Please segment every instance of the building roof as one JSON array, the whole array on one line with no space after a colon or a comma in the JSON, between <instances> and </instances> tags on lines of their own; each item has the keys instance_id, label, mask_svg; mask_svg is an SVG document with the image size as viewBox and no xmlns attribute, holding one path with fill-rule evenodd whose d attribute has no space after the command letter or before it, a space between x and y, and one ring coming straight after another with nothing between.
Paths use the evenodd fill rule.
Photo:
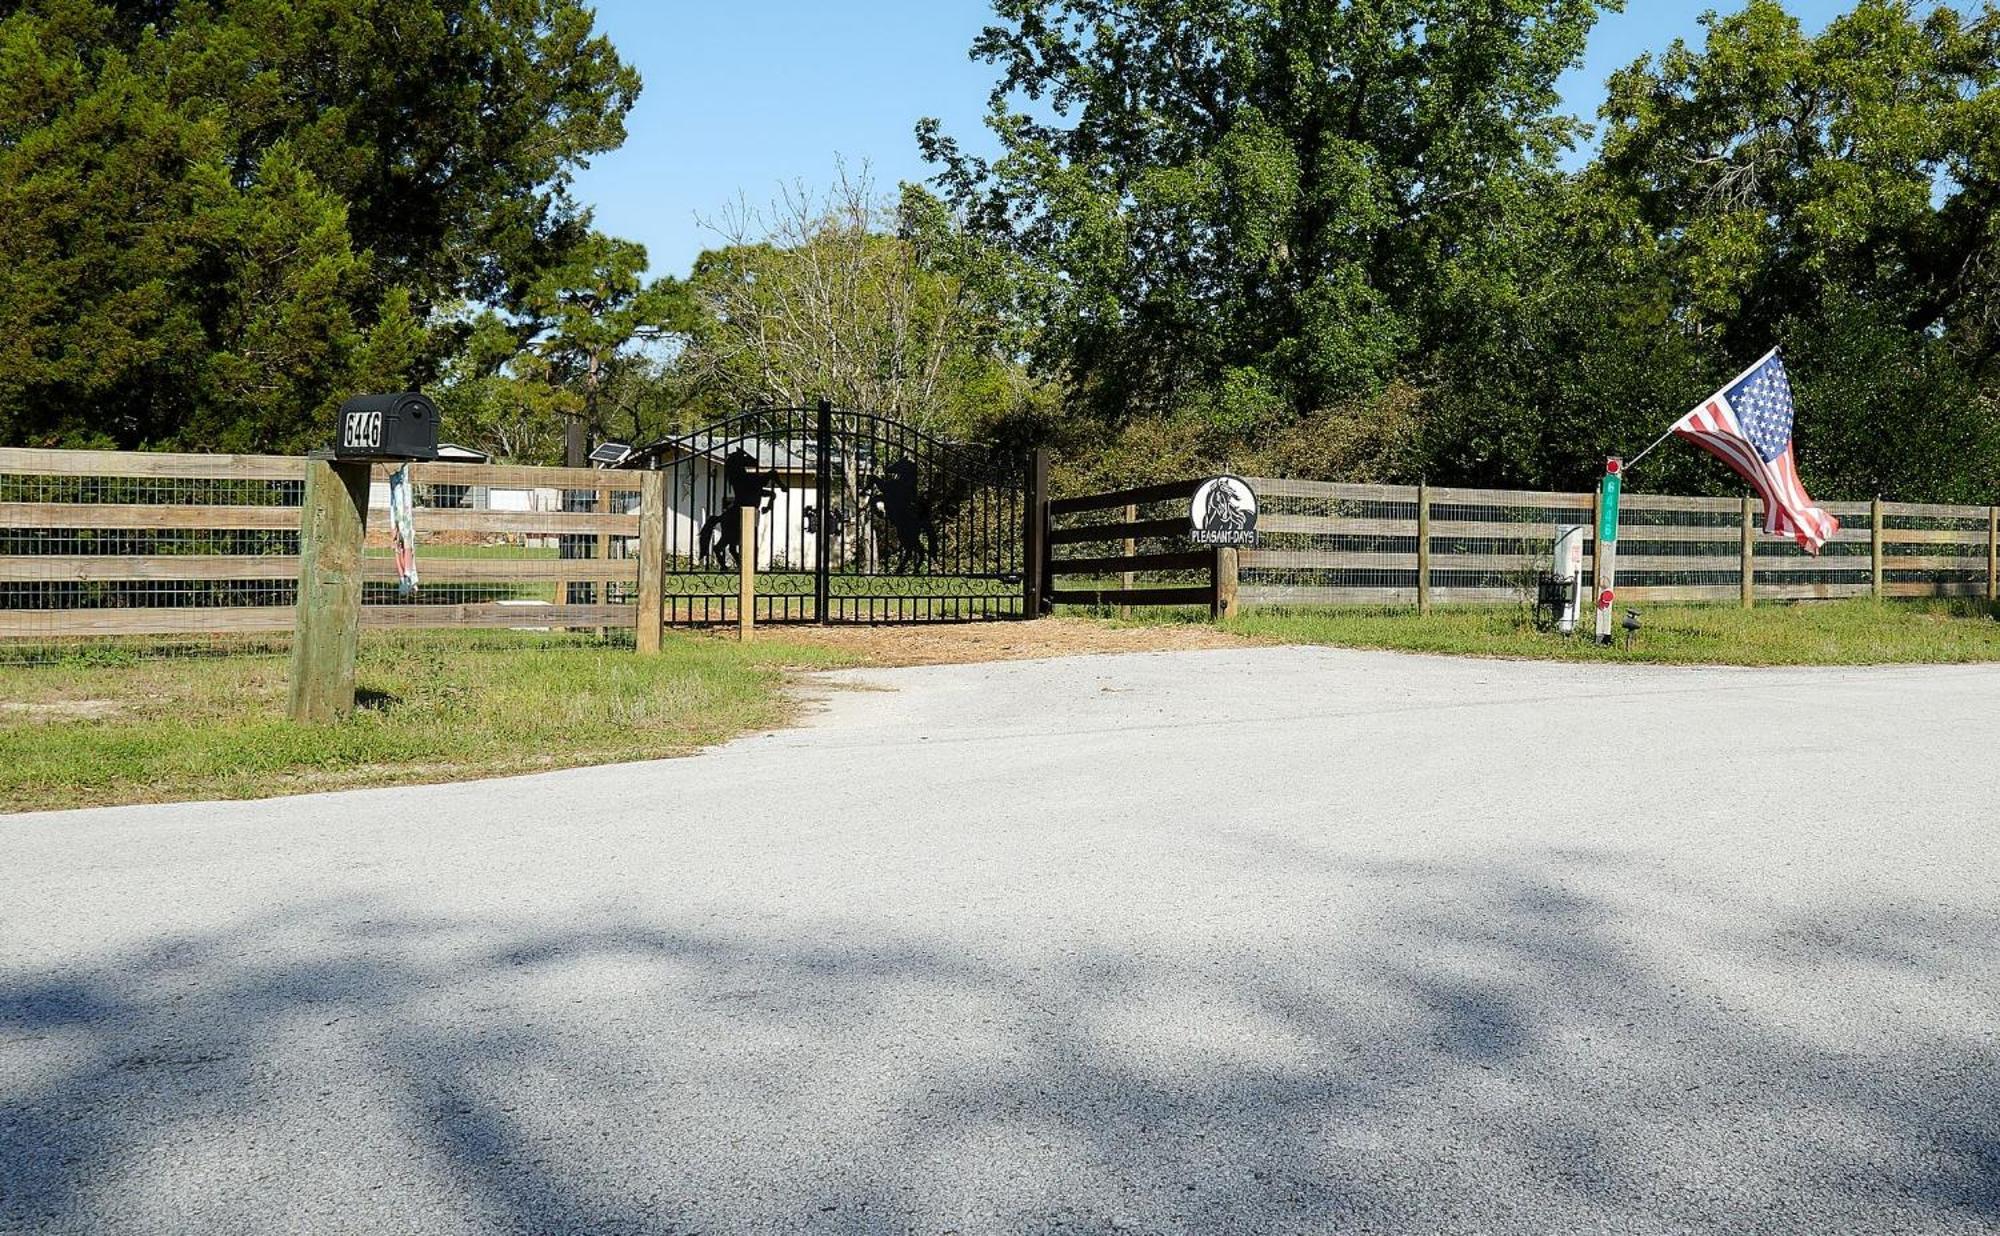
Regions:
<instances>
[{"instance_id":1,"label":"building roof","mask_svg":"<svg viewBox=\"0 0 2000 1236\"><path fill-rule=\"evenodd\" d=\"M697 456L707 457L718 464L733 450L744 449L752 453L760 470L771 471L811 472L817 469L810 447L795 451L786 443L763 438L751 438L702 432L662 441L635 453L628 462L650 461Z\"/></svg>"},{"instance_id":2,"label":"building roof","mask_svg":"<svg viewBox=\"0 0 2000 1236\"><path fill-rule=\"evenodd\" d=\"M489 454L454 443L440 442L437 448L437 462L487 463L491 458Z\"/></svg>"}]
</instances>

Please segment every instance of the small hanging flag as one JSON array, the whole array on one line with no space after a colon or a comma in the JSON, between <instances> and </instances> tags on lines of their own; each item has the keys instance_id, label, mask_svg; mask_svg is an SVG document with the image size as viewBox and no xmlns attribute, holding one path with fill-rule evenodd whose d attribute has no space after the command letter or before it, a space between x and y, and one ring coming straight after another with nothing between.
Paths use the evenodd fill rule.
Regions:
<instances>
[{"instance_id":1,"label":"small hanging flag","mask_svg":"<svg viewBox=\"0 0 2000 1236\"><path fill-rule=\"evenodd\" d=\"M409 477L409 465L405 464L389 476L389 501L392 541L398 576L398 595L407 598L417 593L418 575L416 564L413 507Z\"/></svg>"}]
</instances>

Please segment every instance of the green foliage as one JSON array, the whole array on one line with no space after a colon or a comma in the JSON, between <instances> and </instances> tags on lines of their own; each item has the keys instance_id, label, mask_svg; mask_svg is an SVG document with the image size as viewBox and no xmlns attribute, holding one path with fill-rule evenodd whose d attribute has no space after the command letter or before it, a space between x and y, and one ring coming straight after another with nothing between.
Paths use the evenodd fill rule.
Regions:
<instances>
[{"instance_id":1,"label":"green foliage","mask_svg":"<svg viewBox=\"0 0 2000 1236\"><path fill-rule=\"evenodd\" d=\"M688 282L676 290L682 347L672 367L692 417L757 405L808 406L823 396L845 407L869 409L948 435L990 435L1036 413L1045 396L1016 360L1025 334L1015 313L1022 272L1008 256L962 229L942 201L910 185L893 205L878 200L867 177L842 175L825 196L790 190L763 212L738 214L718 226L724 244L701 255Z\"/></svg>"},{"instance_id":2,"label":"green foliage","mask_svg":"<svg viewBox=\"0 0 2000 1236\"><path fill-rule=\"evenodd\" d=\"M470 318L464 349L447 367L433 391L454 440L500 458L527 463L565 463L567 425L580 421L589 437L645 441L666 431L673 417L679 383L646 344L660 339L680 312L681 290L670 280L642 281L645 254L639 246L593 234L569 262L550 272L523 301L532 316L510 318L488 309Z\"/></svg>"},{"instance_id":3,"label":"green foliage","mask_svg":"<svg viewBox=\"0 0 2000 1236\"><path fill-rule=\"evenodd\" d=\"M639 85L576 0L26 0L0 22L0 443L294 451L323 441L331 405L355 390L429 383L445 406L453 437L513 459L559 461L565 424L640 441L746 405L836 399L958 435L1055 442L1071 483L1133 481L1219 466L1369 480L1582 487L1609 453L1631 453L1773 343L1786 348L1799 398L1798 458L1808 487L1827 496L1987 501L2000 492L2000 6L1863 0L1813 37L1775 0L1708 17L1700 46L1677 43L1613 75L1598 158L1572 172L1556 161L1585 131L1554 90L1609 0L1002 0L972 51L998 71L989 118L1000 152L973 158L931 120L917 129L936 187L880 201L863 176L727 219L687 280L646 281L643 250L598 233L568 192L572 169L618 142ZM1646 488L1733 492L1740 482L1709 457L1676 446L1647 459Z\"/></svg>"},{"instance_id":4,"label":"green foliage","mask_svg":"<svg viewBox=\"0 0 2000 1236\"><path fill-rule=\"evenodd\" d=\"M2000 366L2000 143L2000 8L1988 4L1971 20L1942 4L1921 15L1908 0L1863 0L1813 38L1774 0L1753 0L1736 14L1710 18L1703 49L1677 44L1614 75L1603 116L1610 123L1592 187L1635 224L1630 238L1673 309L1669 330L1699 344L1699 360L1680 381L1656 385L1666 407L1689 404L1776 342L1786 347L1802 407L1799 460L1807 481L1847 494L1943 499L1991 497L2000 467L2000 431L1992 407Z\"/></svg>"},{"instance_id":5,"label":"green foliage","mask_svg":"<svg viewBox=\"0 0 2000 1236\"><path fill-rule=\"evenodd\" d=\"M460 332L429 330L435 311L469 299L515 311L590 235L566 191L570 170L586 155L616 146L639 82L592 29L591 11L577 0L252 0L137 5L95 0L31 0L0 19L0 290L0 442L291 451L323 442L331 405L353 391L423 381L463 342Z\"/></svg>"},{"instance_id":6,"label":"green foliage","mask_svg":"<svg viewBox=\"0 0 2000 1236\"><path fill-rule=\"evenodd\" d=\"M1106 422L1197 405L1214 425L1240 438L1378 392L1419 365L1427 348L1512 296L1515 222L1577 127L1556 113L1555 78L1575 61L1600 7L1597 0L1525 0L1472 4L1449 0L1000 0L999 17L972 49L1002 70L988 121L1004 150L994 162L968 156L930 120L918 132L948 197L980 231L1014 251L1033 270L1040 362L1074 379L1080 404Z\"/></svg>"},{"instance_id":7,"label":"green foliage","mask_svg":"<svg viewBox=\"0 0 2000 1236\"><path fill-rule=\"evenodd\" d=\"M1469 4L1412 0L1005 0L973 51L1000 68L989 121L1003 150L992 162L970 157L932 121L918 130L945 194L974 230L1020 262L1022 316L1044 324L1031 351L1042 372L1066 378L1072 416L1058 434L1082 474L1137 479L1161 459L1379 479L1578 488L1610 453L1632 453L1769 346L1785 346L1799 397L1799 460L1809 487L1839 496L1990 500L2000 486L2000 11L1864 0L1813 38L1774 0L1708 19L1704 46L1674 45L1611 79L1602 156L1573 174L1553 164L1580 126L1555 112L1554 78L1574 62L1600 5L1537 0ZM1646 462L1648 488L1733 492L1741 483L1706 455L1668 447Z\"/></svg>"}]
</instances>

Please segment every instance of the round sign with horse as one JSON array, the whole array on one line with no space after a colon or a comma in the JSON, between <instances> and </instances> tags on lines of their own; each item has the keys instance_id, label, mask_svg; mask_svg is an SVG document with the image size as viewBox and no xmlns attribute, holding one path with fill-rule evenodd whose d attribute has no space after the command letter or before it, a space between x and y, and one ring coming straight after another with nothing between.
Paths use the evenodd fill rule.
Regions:
<instances>
[{"instance_id":1,"label":"round sign with horse","mask_svg":"<svg viewBox=\"0 0 2000 1236\"><path fill-rule=\"evenodd\" d=\"M1222 476L1204 482L1195 492L1190 509L1192 539L1197 545L1246 546L1255 544L1258 507L1256 496L1245 481L1235 476Z\"/></svg>"}]
</instances>

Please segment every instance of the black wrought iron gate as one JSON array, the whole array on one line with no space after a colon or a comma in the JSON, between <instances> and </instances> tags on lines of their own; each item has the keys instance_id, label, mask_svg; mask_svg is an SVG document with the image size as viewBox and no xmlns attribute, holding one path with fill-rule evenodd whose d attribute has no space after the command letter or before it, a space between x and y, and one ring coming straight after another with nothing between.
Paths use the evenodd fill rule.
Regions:
<instances>
[{"instance_id":1,"label":"black wrought iron gate","mask_svg":"<svg viewBox=\"0 0 2000 1236\"><path fill-rule=\"evenodd\" d=\"M642 449L621 466L666 472L665 620L677 626L732 622L738 618L739 563L749 553L755 568L754 618L759 622L938 622L1022 617L1027 466L1019 453L946 442L885 416L824 406L752 410ZM756 510L755 546L743 544L741 511Z\"/></svg>"}]
</instances>

